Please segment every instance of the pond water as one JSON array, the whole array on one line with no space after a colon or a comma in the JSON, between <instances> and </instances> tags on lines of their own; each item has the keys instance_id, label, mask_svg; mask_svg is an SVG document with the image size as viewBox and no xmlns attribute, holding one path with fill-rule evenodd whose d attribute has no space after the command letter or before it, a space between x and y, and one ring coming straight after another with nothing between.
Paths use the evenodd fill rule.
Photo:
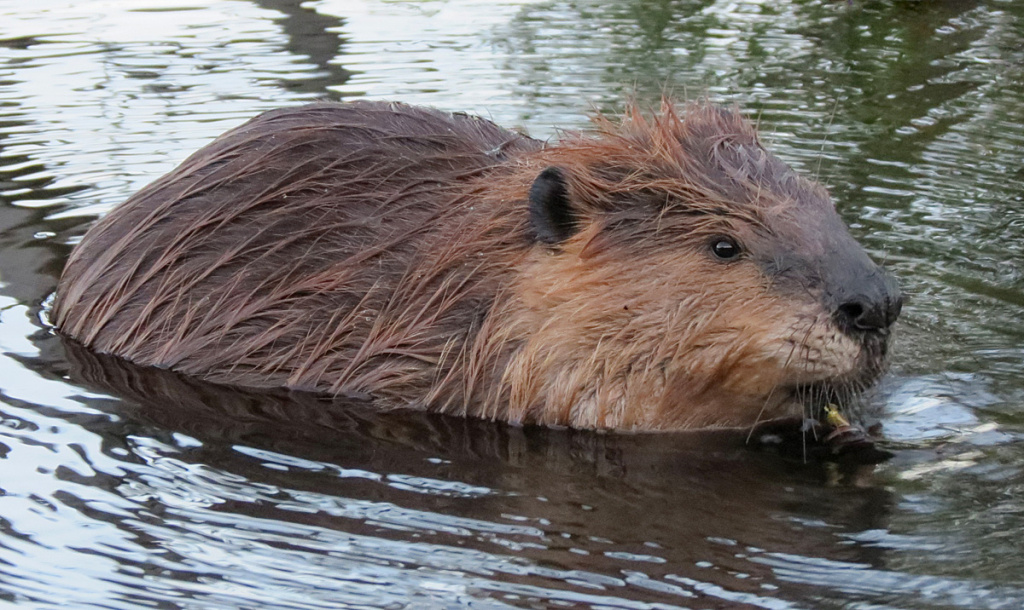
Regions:
<instances>
[{"instance_id":1,"label":"pond water","mask_svg":"<svg viewBox=\"0 0 1024 610\"><path fill-rule=\"evenodd\" d=\"M39 608L401 608L466 607L723 608L1024 608L1024 86L1024 3L998 0L421 0L103 0L0 0L0 601ZM664 93L737 103L758 120L769 146L786 161L826 183L854 234L899 277L907 297L891 370L874 397L894 459L868 474L839 478L827 467L746 449L720 435L633 436L542 430L410 415L383 416L309 397L241 394L78 354L47 328L45 307L70 248L94 219L222 132L267 109L319 99L392 99L478 113L543 138L586 125L588 111L618 109L629 94L651 104Z\"/></svg>"}]
</instances>

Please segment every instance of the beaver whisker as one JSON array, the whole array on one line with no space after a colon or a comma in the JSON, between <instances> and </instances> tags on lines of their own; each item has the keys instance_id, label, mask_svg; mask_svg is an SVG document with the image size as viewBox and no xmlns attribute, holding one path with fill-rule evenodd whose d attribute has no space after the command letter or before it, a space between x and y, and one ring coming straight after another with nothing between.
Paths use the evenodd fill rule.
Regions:
<instances>
[{"instance_id":1,"label":"beaver whisker","mask_svg":"<svg viewBox=\"0 0 1024 610\"><path fill-rule=\"evenodd\" d=\"M749 442L767 407L775 393L783 385L777 381L772 387L764 401L751 427L745 442ZM781 370L788 370L791 364L792 359L798 348L806 341L806 336L804 341L797 341L794 337L796 331L794 328L794 334L784 340L780 349L787 344L791 346L788 353L781 366ZM806 330L810 333L810 328Z\"/></svg>"}]
</instances>

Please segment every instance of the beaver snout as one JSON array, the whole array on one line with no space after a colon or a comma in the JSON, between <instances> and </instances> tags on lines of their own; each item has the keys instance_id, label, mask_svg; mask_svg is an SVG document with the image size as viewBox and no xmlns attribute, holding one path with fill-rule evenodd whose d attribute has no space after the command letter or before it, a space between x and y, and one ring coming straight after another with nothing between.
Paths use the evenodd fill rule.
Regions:
<instances>
[{"instance_id":1,"label":"beaver snout","mask_svg":"<svg viewBox=\"0 0 1024 610\"><path fill-rule=\"evenodd\" d=\"M882 333L888 331L900 314L903 302L901 291L892 279L879 270L874 274L866 285L859 286L859 290L852 293L846 291L836 309L835 316L838 325L847 333L860 332Z\"/></svg>"},{"instance_id":2,"label":"beaver snout","mask_svg":"<svg viewBox=\"0 0 1024 610\"><path fill-rule=\"evenodd\" d=\"M825 310L832 313L832 318L837 327L846 334L856 339L866 339L872 336L886 336L901 313L903 302L901 291L895 279L872 260L863 248L838 221L838 216L826 220L823 224L827 229L816 227L810 232L817 237L828 235L832 238L820 248L829 254L804 268L813 274L816 266Z\"/></svg>"}]
</instances>

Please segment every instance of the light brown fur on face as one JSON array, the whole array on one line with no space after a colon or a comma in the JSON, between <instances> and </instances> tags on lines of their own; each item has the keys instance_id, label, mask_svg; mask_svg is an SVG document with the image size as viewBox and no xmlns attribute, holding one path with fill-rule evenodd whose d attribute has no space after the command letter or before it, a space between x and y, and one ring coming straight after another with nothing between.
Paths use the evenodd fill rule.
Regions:
<instances>
[{"instance_id":1,"label":"light brown fur on face","mask_svg":"<svg viewBox=\"0 0 1024 610\"><path fill-rule=\"evenodd\" d=\"M612 249L584 259L571 245L560 255L542 255L524 264L516 288L524 308L514 325L528 328L523 347L517 351L506 369L504 381L513 388L507 409L513 419L599 428L673 429L750 425L752 414L767 418L783 414L790 391L798 385L853 374L861 354L860 346L836 330L817 304L775 294L753 263L739 263L727 270L701 252L683 253L668 251L633 259L631 253ZM630 269L630 279L619 275L620 265Z\"/></svg>"},{"instance_id":2,"label":"light brown fur on face","mask_svg":"<svg viewBox=\"0 0 1024 610\"><path fill-rule=\"evenodd\" d=\"M899 311L898 292L846 233L823 188L799 177L761 147L752 128L736 111L695 103L682 116L667 102L653 119L631 108L620 123L598 116L593 134L569 134L549 146L478 119L400 105L359 102L274 111L228 133L96 223L72 254L59 287L53 317L61 332L97 351L223 383L254 387L281 387L373 397L382 408L408 407L515 422L633 430L669 430L748 425L798 409L800 397L845 397L873 382L884 366L889 327ZM720 261L710 247L725 236L741 246L741 256ZM545 168L556 168L553 191L535 189Z\"/></svg>"}]
</instances>

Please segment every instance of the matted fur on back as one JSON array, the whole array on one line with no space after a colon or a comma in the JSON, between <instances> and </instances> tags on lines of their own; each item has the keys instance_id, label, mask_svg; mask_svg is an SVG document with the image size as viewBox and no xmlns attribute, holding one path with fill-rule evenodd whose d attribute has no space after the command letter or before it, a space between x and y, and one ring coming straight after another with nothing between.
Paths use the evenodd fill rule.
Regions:
<instances>
[{"instance_id":1,"label":"matted fur on back","mask_svg":"<svg viewBox=\"0 0 1024 610\"><path fill-rule=\"evenodd\" d=\"M403 396L428 394L449 351L459 350L487 310L508 268L480 269L499 259L478 257L481 248L524 248L522 222L482 223L476 218L493 210L473 210L467 183L481 181L517 153L539 149L542 144L478 118L395 104L363 102L319 105L269 112L226 134L101 219L69 260L53 311L60 331L99 352L116 354L140 364L167 367L213 380L254 387L279 386L325 391L363 391L387 397L392 387Z\"/></svg>"}]
</instances>

